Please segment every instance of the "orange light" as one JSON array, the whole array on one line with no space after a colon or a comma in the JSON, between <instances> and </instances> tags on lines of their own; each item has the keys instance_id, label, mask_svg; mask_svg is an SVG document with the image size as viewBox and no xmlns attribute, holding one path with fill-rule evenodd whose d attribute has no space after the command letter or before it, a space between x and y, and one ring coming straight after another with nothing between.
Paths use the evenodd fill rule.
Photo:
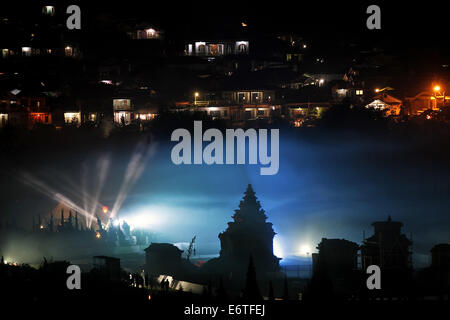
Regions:
<instances>
[{"instance_id":1,"label":"orange light","mask_svg":"<svg viewBox=\"0 0 450 320\"><path fill-rule=\"evenodd\" d=\"M376 88L375 91L376 93L380 92L380 89Z\"/></svg>"},{"instance_id":2,"label":"orange light","mask_svg":"<svg viewBox=\"0 0 450 320\"><path fill-rule=\"evenodd\" d=\"M109 210L107 206L103 206L102 210L104 214L105 212L105 214L108 213L108 209Z\"/></svg>"},{"instance_id":3,"label":"orange light","mask_svg":"<svg viewBox=\"0 0 450 320\"><path fill-rule=\"evenodd\" d=\"M101 238L101 233L100 232L96 232L96 238L99 239Z\"/></svg>"},{"instance_id":4,"label":"orange light","mask_svg":"<svg viewBox=\"0 0 450 320\"><path fill-rule=\"evenodd\" d=\"M440 86L436 85L434 88L435 93L436 92L440 91L441 87L440 89Z\"/></svg>"}]
</instances>

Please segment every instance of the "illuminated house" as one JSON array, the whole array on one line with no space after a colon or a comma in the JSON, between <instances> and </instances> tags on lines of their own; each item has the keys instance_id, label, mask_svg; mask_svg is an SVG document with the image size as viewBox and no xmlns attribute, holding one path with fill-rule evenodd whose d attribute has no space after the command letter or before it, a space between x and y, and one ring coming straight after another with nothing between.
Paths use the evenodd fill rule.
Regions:
<instances>
[{"instance_id":1,"label":"illuminated house","mask_svg":"<svg viewBox=\"0 0 450 320\"><path fill-rule=\"evenodd\" d=\"M298 102L296 103L288 103L284 105L288 108L289 116L290 120L291 118L291 123L296 127L300 127L304 124L306 120L320 118L324 112L328 110L331 106L330 102L308 102L304 103Z\"/></svg>"},{"instance_id":2,"label":"illuminated house","mask_svg":"<svg viewBox=\"0 0 450 320\"><path fill-rule=\"evenodd\" d=\"M267 217L255 195L252 186L248 185L244 198L240 202L239 207L233 216L233 221L228 223L228 229L218 235L220 240L221 248L219 257L208 261L202 268L208 269L215 272L224 273L237 279L245 275L249 261L250 256L252 255L257 273L265 276L269 273L275 273L279 271L279 259L273 253L273 240L275 233L272 227L272 223L267 222Z\"/></svg>"},{"instance_id":3,"label":"illuminated house","mask_svg":"<svg viewBox=\"0 0 450 320\"><path fill-rule=\"evenodd\" d=\"M158 112L158 108L150 102L142 100L138 97L133 100L136 103L132 103L131 99L127 98L113 99L114 124L123 125L128 125L134 122L142 123L147 122L153 120L157 116Z\"/></svg>"},{"instance_id":4,"label":"illuminated house","mask_svg":"<svg viewBox=\"0 0 450 320\"><path fill-rule=\"evenodd\" d=\"M231 118L231 116L232 112L237 108L234 108L230 106L198 106L193 108L190 110L204 112L214 120L221 119L225 119L227 120Z\"/></svg>"},{"instance_id":5,"label":"illuminated house","mask_svg":"<svg viewBox=\"0 0 450 320\"><path fill-rule=\"evenodd\" d=\"M385 116L395 116L400 114L402 103L402 101L392 96L385 93L382 93L382 94L375 96L373 101L365 106L367 108L371 108L377 110L384 111Z\"/></svg>"},{"instance_id":6,"label":"illuminated house","mask_svg":"<svg viewBox=\"0 0 450 320\"><path fill-rule=\"evenodd\" d=\"M7 24L15 29L25 31L20 33L12 32L3 33L4 40L2 37L3 46L0 48L1 52L0 58L12 58L48 56L67 57L76 58L81 57L77 38L79 37L73 34L73 31L68 30L66 26L66 6L57 7L55 6L42 6L40 13L38 8L29 9L34 11L33 19L17 20L8 20ZM11 41L7 41L9 36Z\"/></svg>"},{"instance_id":7,"label":"illuminated house","mask_svg":"<svg viewBox=\"0 0 450 320\"><path fill-rule=\"evenodd\" d=\"M329 88L307 87L299 91L299 92L286 97L286 101L283 105L291 124L296 127L307 125L307 121L319 118L332 106L330 102L331 98Z\"/></svg>"},{"instance_id":8,"label":"illuminated house","mask_svg":"<svg viewBox=\"0 0 450 320\"><path fill-rule=\"evenodd\" d=\"M163 37L164 32L158 28L158 29L150 25L142 24L143 25L138 25L132 32L128 32L129 37L134 40L143 40L158 39L162 39Z\"/></svg>"},{"instance_id":9,"label":"illuminated house","mask_svg":"<svg viewBox=\"0 0 450 320\"><path fill-rule=\"evenodd\" d=\"M272 116L281 114L281 105L275 103L275 90L236 90L234 91L226 91L223 93L223 97L226 102L240 107L237 114L234 115L233 119L238 120L265 119L270 119Z\"/></svg>"},{"instance_id":10,"label":"illuminated house","mask_svg":"<svg viewBox=\"0 0 450 320\"><path fill-rule=\"evenodd\" d=\"M447 106L450 100L450 96L446 96L427 91L421 92L413 97L409 97L405 98L405 108L409 115L419 115L426 110L433 110L438 111L442 107Z\"/></svg>"},{"instance_id":11,"label":"illuminated house","mask_svg":"<svg viewBox=\"0 0 450 320\"><path fill-rule=\"evenodd\" d=\"M209 92L194 92L194 101L188 102L184 106L190 107L189 110L193 112L204 112L214 120L219 119L231 119L232 113L237 107L231 105L233 104L225 102L220 94ZM180 107L183 107L183 103L179 102L177 105Z\"/></svg>"},{"instance_id":12,"label":"illuminated house","mask_svg":"<svg viewBox=\"0 0 450 320\"><path fill-rule=\"evenodd\" d=\"M144 100L142 102L141 99L136 99L136 102L137 106L135 107L134 114L134 118L138 121L142 123L148 122L154 119L158 114L158 107L152 103Z\"/></svg>"},{"instance_id":13,"label":"illuminated house","mask_svg":"<svg viewBox=\"0 0 450 320\"><path fill-rule=\"evenodd\" d=\"M185 49L184 53L188 56L217 56L234 55L249 54L249 41L244 40L242 41L194 41L189 43L185 45Z\"/></svg>"},{"instance_id":14,"label":"illuminated house","mask_svg":"<svg viewBox=\"0 0 450 320\"><path fill-rule=\"evenodd\" d=\"M176 102L177 108L184 110L188 110L192 112L204 112L214 119L221 119L233 121L241 121L259 119L271 120L273 116L279 116L281 113L281 105L275 101L275 90L264 90L260 89L250 90L243 90L223 91L214 93L212 92L195 92L191 101L181 102Z\"/></svg>"},{"instance_id":15,"label":"illuminated house","mask_svg":"<svg viewBox=\"0 0 450 320\"><path fill-rule=\"evenodd\" d=\"M79 111L73 111L69 112L64 112L64 123L67 125L78 127L81 125L81 112Z\"/></svg>"},{"instance_id":16,"label":"illuminated house","mask_svg":"<svg viewBox=\"0 0 450 320\"><path fill-rule=\"evenodd\" d=\"M28 94L20 90L15 89L0 98L0 126L1 126L7 123L14 126L30 128L37 124L52 124L52 115L48 106L46 97L38 94Z\"/></svg>"},{"instance_id":17,"label":"illuminated house","mask_svg":"<svg viewBox=\"0 0 450 320\"><path fill-rule=\"evenodd\" d=\"M114 124L115 123L121 125L126 125L130 124L132 119L133 109L131 103L131 99L113 99Z\"/></svg>"}]
</instances>

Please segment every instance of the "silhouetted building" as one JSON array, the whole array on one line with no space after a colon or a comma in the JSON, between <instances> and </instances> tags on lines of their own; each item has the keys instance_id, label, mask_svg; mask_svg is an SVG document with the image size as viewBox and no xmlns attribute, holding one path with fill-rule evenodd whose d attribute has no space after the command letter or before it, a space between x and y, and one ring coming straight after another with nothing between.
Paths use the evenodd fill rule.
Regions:
<instances>
[{"instance_id":1,"label":"silhouetted building","mask_svg":"<svg viewBox=\"0 0 450 320\"><path fill-rule=\"evenodd\" d=\"M272 227L272 223L266 222L267 217L261 207L260 203L257 199L251 185L248 185L245 195L233 217L234 222L229 222L227 230L219 234L221 245L220 257L212 259L205 264L205 269L209 269L214 272L224 274L229 278L233 278L239 281L244 279L248 266L250 255L253 259L256 273L259 277L267 277L269 273L279 272L279 259L273 253L273 238L275 233Z\"/></svg>"},{"instance_id":2,"label":"silhouetted building","mask_svg":"<svg viewBox=\"0 0 450 320\"><path fill-rule=\"evenodd\" d=\"M183 266L181 255L183 251L179 249L175 246L171 244L167 243L151 243L150 246L145 249L146 257L146 265L145 269L148 274L153 275L165 275L178 276L182 272Z\"/></svg>"},{"instance_id":3,"label":"silhouetted building","mask_svg":"<svg viewBox=\"0 0 450 320\"><path fill-rule=\"evenodd\" d=\"M358 244L344 239L330 239L322 238L322 241L318 244L317 248L319 252L313 255L313 283L322 287L315 289L323 290L323 284L326 283L327 289L337 294L348 294L354 291L357 287L358 272L357 267L358 252L359 248Z\"/></svg>"},{"instance_id":4,"label":"silhouetted building","mask_svg":"<svg viewBox=\"0 0 450 320\"><path fill-rule=\"evenodd\" d=\"M445 267L450 268L450 244L437 244L431 249L432 259L431 267L438 267L436 268Z\"/></svg>"},{"instance_id":5,"label":"silhouetted building","mask_svg":"<svg viewBox=\"0 0 450 320\"><path fill-rule=\"evenodd\" d=\"M393 221L389 215L387 221L373 222L375 231L374 235L364 240L361 249L361 259L362 269L366 270L369 265L378 265L382 271L382 286L381 290L373 290L368 294L374 298L376 295L384 297L390 297L400 299L408 299L413 295L412 284L412 255L411 250L412 241L401 233L402 222Z\"/></svg>"},{"instance_id":6,"label":"silhouetted building","mask_svg":"<svg viewBox=\"0 0 450 320\"><path fill-rule=\"evenodd\" d=\"M412 267L411 262L411 253L410 248L412 244L411 240L401 233L401 229L403 225L401 222L393 221L389 215L387 222L385 221L375 222L371 224L374 226L374 235L364 240L361 249L361 256L363 269L370 265L374 264L379 266L383 269L409 269Z\"/></svg>"},{"instance_id":7,"label":"silhouetted building","mask_svg":"<svg viewBox=\"0 0 450 320\"><path fill-rule=\"evenodd\" d=\"M322 238L322 241L318 244L317 248L319 251L315 256L317 257L313 259L313 271L315 271L326 265L335 272L356 270L357 266L357 253L360 247L356 243L343 239L332 239Z\"/></svg>"},{"instance_id":8,"label":"silhouetted building","mask_svg":"<svg viewBox=\"0 0 450 320\"><path fill-rule=\"evenodd\" d=\"M419 271L417 277L417 283L420 291L423 297L443 299L449 300L450 294L450 244L437 244L431 249L432 261L430 266Z\"/></svg>"},{"instance_id":9,"label":"silhouetted building","mask_svg":"<svg viewBox=\"0 0 450 320\"><path fill-rule=\"evenodd\" d=\"M120 259L112 257L104 256L94 256L93 259L93 267L99 271L102 275L111 280L119 280L120 278Z\"/></svg>"}]
</instances>

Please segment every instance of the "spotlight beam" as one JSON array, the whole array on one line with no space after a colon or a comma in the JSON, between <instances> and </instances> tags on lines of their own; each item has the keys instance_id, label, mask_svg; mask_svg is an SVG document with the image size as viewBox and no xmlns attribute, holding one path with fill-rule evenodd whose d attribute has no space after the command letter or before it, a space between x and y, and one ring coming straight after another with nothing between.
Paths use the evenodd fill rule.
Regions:
<instances>
[{"instance_id":1,"label":"spotlight beam","mask_svg":"<svg viewBox=\"0 0 450 320\"><path fill-rule=\"evenodd\" d=\"M114 218L121 207L129 192L135 183L141 176L145 168L146 164L148 160L154 153L156 148L154 143L145 150L145 147L143 143L139 143L136 148L136 150L132 156L130 161L125 172L124 179L119 191L111 213L111 218Z\"/></svg>"}]
</instances>

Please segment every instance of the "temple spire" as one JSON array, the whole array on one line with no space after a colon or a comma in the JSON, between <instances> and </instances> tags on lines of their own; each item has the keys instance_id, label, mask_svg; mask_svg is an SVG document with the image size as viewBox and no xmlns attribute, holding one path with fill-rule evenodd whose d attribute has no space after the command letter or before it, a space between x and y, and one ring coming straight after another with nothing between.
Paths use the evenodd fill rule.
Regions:
<instances>
[{"instance_id":1,"label":"temple spire","mask_svg":"<svg viewBox=\"0 0 450 320\"><path fill-rule=\"evenodd\" d=\"M267 218L262 208L260 203L257 198L251 184L249 184L245 192L244 191L244 196L239 205L239 209L235 210L234 218L235 222L241 222L245 221L250 222L264 222Z\"/></svg>"}]
</instances>

